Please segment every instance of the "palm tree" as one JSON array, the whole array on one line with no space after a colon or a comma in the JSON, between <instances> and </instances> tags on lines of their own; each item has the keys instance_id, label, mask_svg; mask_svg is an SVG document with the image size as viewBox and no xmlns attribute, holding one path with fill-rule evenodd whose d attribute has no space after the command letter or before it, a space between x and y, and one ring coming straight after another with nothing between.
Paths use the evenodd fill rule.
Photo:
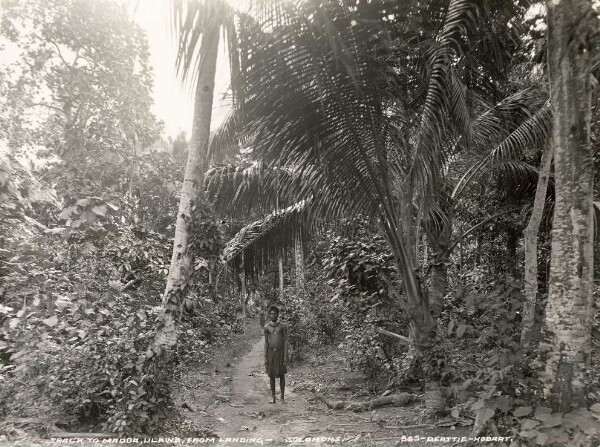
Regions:
<instances>
[{"instance_id":1,"label":"palm tree","mask_svg":"<svg viewBox=\"0 0 600 447\"><path fill-rule=\"evenodd\" d=\"M383 38L387 29L381 26L383 10L379 13L372 8L349 8L342 2L333 1L317 4L287 5L285 25L273 29L253 44L246 74L244 131L253 157L266 166L276 166L291 173L279 192L291 202L305 200L310 203L310 212L303 213L303 227L310 228L319 219L332 219L359 213L376 216L403 279L404 306L412 321L411 334L414 345L428 358L435 339L435 308L432 316L431 301L423 291L422 279L417 272L416 242L421 221L443 253L450 233L449 216L453 206L441 194L446 164L460 141L467 147L473 139L469 103L479 104L487 82L473 82L478 91L469 98L456 68L457 62L466 60L466 29L475 34L477 14L490 13L480 2L453 0L430 8L439 14L421 10L421 6L386 4L385 14L396 17L401 31L405 25L410 38L393 40ZM440 16L444 17L428 40L409 26L417 14ZM443 296L444 276L442 281L432 281L438 296ZM463 70L471 74L481 71L481 66L472 63ZM439 387L433 386L431 394L433 403L440 395ZM483 120L488 127L494 122Z\"/></svg>"},{"instance_id":2,"label":"palm tree","mask_svg":"<svg viewBox=\"0 0 600 447\"><path fill-rule=\"evenodd\" d=\"M232 10L225 0L202 0L192 1L174 0L172 6L172 16L174 29L178 36L178 51L176 65L184 80L191 78L195 83L195 99L193 124L186 167L177 217L172 257L166 286L163 298L163 313L154 339L154 352L158 353L175 345L177 341L177 321L192 269L194 254L190 248L193 236L193 226L205 211L203 181L208 152L216 68L220 34L222 29L229 40L232 68L232 73L237 75L239 63L236 59L235 45L237 44Z\"/></svg>"}]
</instances>

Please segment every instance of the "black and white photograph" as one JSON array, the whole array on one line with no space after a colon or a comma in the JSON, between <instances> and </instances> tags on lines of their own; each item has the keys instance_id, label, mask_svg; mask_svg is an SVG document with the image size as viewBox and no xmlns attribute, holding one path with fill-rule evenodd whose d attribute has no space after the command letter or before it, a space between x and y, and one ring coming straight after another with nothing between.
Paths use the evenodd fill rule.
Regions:
<instances>
[{"instance_id":1,"label":"black and white photograph","mask_svg":"<svg viewBox=\"0 0 600 447\"><path fill-rule=\"evenodd\" d=\"M219 446L600 447L600 267L593 262L600 249L600 0L0 0L0 447L105 446Z\"/></svg>"}]
</instances>

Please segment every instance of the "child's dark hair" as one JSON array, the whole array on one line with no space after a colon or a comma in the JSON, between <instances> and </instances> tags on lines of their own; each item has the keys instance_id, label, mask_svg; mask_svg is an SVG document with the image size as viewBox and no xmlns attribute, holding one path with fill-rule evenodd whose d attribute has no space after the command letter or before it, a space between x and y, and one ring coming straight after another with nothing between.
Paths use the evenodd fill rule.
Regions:
<instances>
[{"instance_id":1,"label":"child's dark hair","mask_svg":"<svg viewBox=\"0 0 600 447\"><path fill-rule=\"evenodd\" d=\"M271 311L275 311L278 316L280 312L278 307L275 305L273 305L269 307L269 314Z\"/></svg>"}]
</instances>

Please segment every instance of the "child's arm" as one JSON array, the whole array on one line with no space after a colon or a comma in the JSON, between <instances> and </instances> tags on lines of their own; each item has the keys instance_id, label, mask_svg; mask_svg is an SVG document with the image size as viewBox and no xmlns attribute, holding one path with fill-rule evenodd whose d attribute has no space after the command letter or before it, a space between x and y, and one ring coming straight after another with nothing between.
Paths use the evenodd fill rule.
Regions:
<instances>
[{"instance_id":1,"label":"child's arm","mask_svg":"<svg viewBox=\"0 0 600 447\"><path fill-rule=\"evenodd\" d=\"M268 360L268 330L266 326L264 328L265 343L264 344L264 355L265 367L267 366Z\"/></svg>"},{"instance_id":2,"label":"child's arm","mask_svg":"<svg viewBox=\"0 0 600 447\"><path fill-rule=\"evenodd\" d=\"M287 327L285 324L283 327L283 331L284 341L283 339L284 345L284 360L287 364L288 360L288 345L287 340L288 342L288 336Z\"/></svg>"}]
</instances>

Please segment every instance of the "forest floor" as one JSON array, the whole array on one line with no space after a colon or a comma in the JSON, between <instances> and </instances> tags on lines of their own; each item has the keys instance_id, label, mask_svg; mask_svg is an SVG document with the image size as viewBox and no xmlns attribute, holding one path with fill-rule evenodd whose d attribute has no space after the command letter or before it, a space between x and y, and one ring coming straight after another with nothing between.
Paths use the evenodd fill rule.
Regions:
<instances>
[{"instance_id":1,"label":"forest floor","mask_svg":"<svg viewBox=\"0 0 600 447\"><path fill-rule=\"evenodd\" d=\"M212 347L205 361L185 364L179 367L173 384L175 409L173 417L165 426L164 435L141 436L135 445L167 446L184 444L193 445L253 445L292 446L305 445L392 446L409 444L414 447L435 445L439 447L462 444L442 440L428 441L426 437L469 437L470 427L455 426L450 418L434 421L426 415L422 397L418 392L413 403L405 407L383 407L359 413L348 410L333 410L315 396L316 391L330 402L368 400L375 397L366 378L350 370L335 347L309 351L302 360L290 365L286 377L286 400L283 404L279 398L279 384L277 380L277 403L270 404L269 378L264 371L264 340L258 319L249 319L242 333L235 334ZM117 439L105 439L95 444L86 439L55 441L34 438L24 434L10 441L0 436L0 447L8 446L103 445L108 442L117 443Z\"/></svg>"},{"instance_id":2,"label":"forest floor","mask_svg":"<svg viewBox=\"0 0 600 447\"><path fill-rule=\"evenodd\" d=\"M444 427L434 425L425 414L419 395L414 403L406 407L382 407L368 412L356 413L351 411L330 409L314 395L316 390L330 401L351 400L366 400L370 398L366 379L359 374L350 371L335 348L313 352L308 359L287 367L285 403L279 400L279 384L277 380L277 403L270 404L269 378L264 371L264 341L259 323L255 320L246 325L243 335L229 345L222 348L210 363L189 368L180 375L175 400L183 418L180 425L191 432L200 432L224 445L238 445L262 442L267 445L397 445L406 443L406 438L412 436L414 440L430 437L469 437L469 427L454 426L451 422ZM410 445L450 445L454 442L411 442Z\"/></svg>"}]
</instances>

